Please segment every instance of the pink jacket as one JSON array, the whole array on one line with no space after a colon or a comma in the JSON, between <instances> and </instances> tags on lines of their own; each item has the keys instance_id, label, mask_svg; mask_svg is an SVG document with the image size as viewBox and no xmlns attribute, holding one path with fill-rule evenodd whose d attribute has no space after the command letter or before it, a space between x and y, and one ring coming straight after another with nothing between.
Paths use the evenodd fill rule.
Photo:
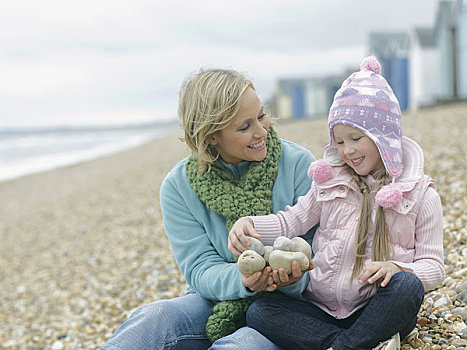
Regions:
<instances>
[{"instance_id":1,"label":"pink jacket","mask_svg":"<svg viewBox=\"0 0 467 350\"><path fill-rule=\"evenodd\" d=\"M319 222L320 225L315 234L312 245L315 268L309 272L310 281L303 296L331 315L339 319L347 317L367 303L369 299L376 291L373 285L359 283L356 279L350 283L354 262L355 233L360 214L361 194L343 166L333 166L332 171L333 178L318 185L315 181L306 195L300 197L296 205L278 213L264 216L252 217L256 231L261 235L263 243L271 245L276 237L283 235L289 237L302 235ZM426 290L436 287L445 277L443 259L443 230L442 209L440 197L433 187L433 180L423 173L423 151L413 140L403 138L403 173L397 178L396 183L403 193L403 200L396 208L385 210L385 219L390 231L391 261L407 271L414 272L422 282ZM366 259L365 264L371 263L372 232L367 242ZM374 194L370 197L374 203Z\"/></svg>"}]
</instances>

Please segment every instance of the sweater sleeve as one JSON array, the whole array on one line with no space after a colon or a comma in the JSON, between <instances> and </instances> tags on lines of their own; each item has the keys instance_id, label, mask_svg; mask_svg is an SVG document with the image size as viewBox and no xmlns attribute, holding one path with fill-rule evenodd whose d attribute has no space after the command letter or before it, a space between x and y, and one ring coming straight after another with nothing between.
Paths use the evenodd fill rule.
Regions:
<instances>
[{"instance_id":1,"label":"sweater sleeve","mask_svg":"<svg viewBox=\"0 0 467 350\"><path fill-rule=\"evenodd\" d=\"M219 254L210 241L203 225L191 211L180 190L176 188L176 184L168 181L164 181L160 192L162 213L164 218L164 225L176 262L189 285L196 290L198 294L205 298L219 301L243 298L256 294L248 292L242 284L239 271L235 264L227 261Z\"/></svg>"},{"instance_id":2,"label":"sweater sleeve","mask_svg":"<svg viewBox=\"0 0 467 350\"><path fill-rule=\"evenodd\" d=\"M285 210L277 212L277 214L272 214L261 216L251 216L254 223L255 230L262 236L261 241L266 245L272 245L278 236L285 236L291 238L305 234L309 230L319 222L320 216L321 208L316 199L316 195L317 189L313 183L307 194L299 198L297 202L294 206L286 206Z\"/></svg>"},{"instance_id":3,"label":"sweater sleeve","mask_svg":"<svg viewBox=\"0 0 467 350\"><path fill-rule=\"evenodd\" d=\"M443 218L442 207L440 197L434 188L429 187L425 193L423 200L422 198L423 203L418 213L415 226L415 254L413 263L407 263L392 261L404 269L411 270L422 282L426 290L433 289L443 281L445 277L443 245Z\"/></svg>"}]
</instances>

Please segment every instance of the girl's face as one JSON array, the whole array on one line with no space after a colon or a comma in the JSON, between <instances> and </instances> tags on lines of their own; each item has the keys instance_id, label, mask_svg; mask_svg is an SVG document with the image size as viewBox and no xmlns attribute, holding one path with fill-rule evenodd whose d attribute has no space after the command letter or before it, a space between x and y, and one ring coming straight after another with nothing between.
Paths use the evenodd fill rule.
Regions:
<instances>
[{"instance_id":1,"label":"girl's face","mask_svg":"<svg viewBox=\"0 0 467 350\"><path fill-rule=\"evenodd\" d=\"M226 162L235 165L242 161L262 161L266 156L266 138L270 124L269 118L264 112L264 107L255 92L252 88L248 88L243 94L240 99L240 107L238 112L227 126L212 136L210 143L218 151L221 158Z\"/></svg>"},{"instance_id":2,"label":"girl's face","mask_svg":"<svg viewBox=\"0 0 467 350\"><path fill-rule=\"evenodd\" d=\"M384 167L380 154L376 145L371 139L358 129L347 125L337 124L339 125L334 126L332 131L334 139L337 145L338 154L343 161L352 168L353 168L358 175L365 176L374 172Z\"/></svg>"}]
</instances>

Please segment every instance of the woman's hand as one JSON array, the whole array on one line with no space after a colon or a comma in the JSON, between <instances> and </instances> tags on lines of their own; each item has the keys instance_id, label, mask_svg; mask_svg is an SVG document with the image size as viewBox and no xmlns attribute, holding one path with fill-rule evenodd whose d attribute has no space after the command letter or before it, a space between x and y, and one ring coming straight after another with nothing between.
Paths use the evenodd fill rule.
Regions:
<instances>
[{"instance_id":1,"label":"woman's hand","mask_svg":"<svg viewBox=\"0 0 467 350\"><path fill-rule=\"evenodd\" d=\"M229 233L228 240L228 248L231 253L235 256L240 256L242 252L248 249L249 244L250 244L246 236L250 236L259 239L261 236L257 234L254 228L254 224L252 219L247 217L242 217L235 222L231 229Z\"/></svg>"},{"instance_id":2,"label":"woman's hand","mask_svg":"<svg viewBox=\"0 0 467 350\"><path fill-rule=\"evenodd\" d=\"M242 284L247 288L251 289L253 291L259 291L257 292L266 291L271 292L277 289L277 286L274 282L271 273L271 267L266 267L261 271L257 272L252 275L248 277L242 274L241 277Z\"/></svg>"},{"instance_id":3,"label":"woman's hand","mask_svg":"<svg viewBox=\"0 0 467 350\"><path fill-rule=\"evenodd\" d=\"M311 259L309 261L309 266L307 270L301 271L299 263L296 260L292 261L292 271L290 275L286 273L285 269L281 268L277 270L272 270L272 278L274 283L277 287L281 287L289 285L297 281L307 272L313 269L314 265Z\"/></svg>"},{"instance_id":4,"label":"woman's hand","mask_svg":"<svg viewBox=\"0 0 467 350\"><path fill-rule=\"evenodd\" d=\"M380 283L381 287L385 287L389 282L393 275L403 270L398 266L391 262L373 262L363 268L358 277L359 282L363 284L363 283L367 282L372 284L382 279L382 282Z\"/></svg>"}]
</instances>

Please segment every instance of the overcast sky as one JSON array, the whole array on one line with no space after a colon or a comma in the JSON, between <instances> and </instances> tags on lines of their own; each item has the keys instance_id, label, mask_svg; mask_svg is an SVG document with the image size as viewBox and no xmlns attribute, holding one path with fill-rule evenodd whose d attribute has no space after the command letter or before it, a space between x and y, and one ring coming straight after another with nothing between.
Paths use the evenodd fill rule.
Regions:
<instances>
[{"instance_id":1,"label":"overcast sky","mask_svg":"<svg viewBox=\"0 0 467 350\"><path fill-rule=\"evenodd\" d=\"M437 0L283 0L208 0L204 1L158 0L40 0L0 0L0 128L8 126L30 126L54 124L68 125L75 124L136 122L176 117L178 90L184 77L202 67L232 68L247 74L253 80L262 100L268 99L274 92L276 80L283 77L316 76L341 72L347 68L357 68L361 59L367 54L368 32L373 31L394 31L434 25Z\"/></svg>"}]
</instances>

